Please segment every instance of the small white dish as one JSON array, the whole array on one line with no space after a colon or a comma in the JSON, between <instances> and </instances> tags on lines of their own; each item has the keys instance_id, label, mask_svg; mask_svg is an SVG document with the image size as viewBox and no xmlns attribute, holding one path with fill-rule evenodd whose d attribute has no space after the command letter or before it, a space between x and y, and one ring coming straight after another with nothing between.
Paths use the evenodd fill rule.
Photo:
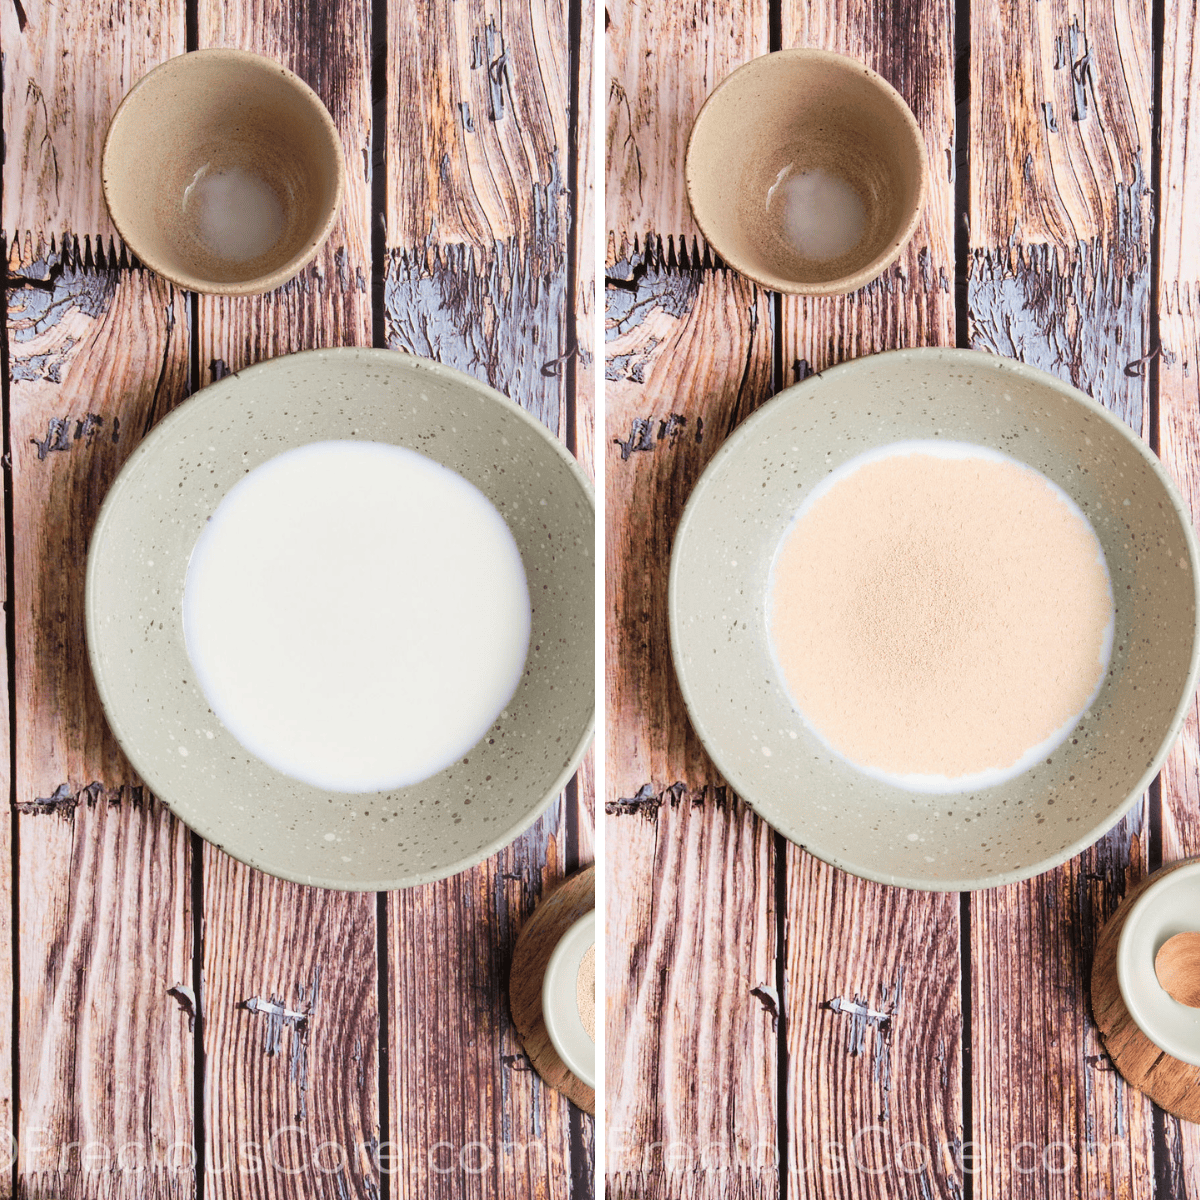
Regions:
<instances>
[{"instance_id":1,"label":"small white dish","mask_svg":"<svg viewBox=\"0 0 1200 1200\"><path fill-rule=\"evenodd\" d=\"M579 1012L577 991L580 966L587 950L595 944L595 913L593 909L577 920L560 939L548 963L544 977L542 995L543 1018L552 1043L561 1060L576 1077L593 1089L596 1085L595 1063L596 1057L595 1043L585 1029Z\"/></svg>"},{"instance_id":2,"label":"small white dish","mask_svg":"<svg viewBox=\"0 0 1200 1200\"><path fill-rule=\"evenodd\" d=\"M1178 933L1200 929L1200 859L1172 871L1153 883L1130 909L1119 940L1117 956L1117 976L1123 1000L1136 1025L1156 1046L1180 1061L1200 1067L1200 1009L1186 1006L1173 999L1158 982L1154 962L1158 951L1167 940Z\"/></svg>"}]
</instances>

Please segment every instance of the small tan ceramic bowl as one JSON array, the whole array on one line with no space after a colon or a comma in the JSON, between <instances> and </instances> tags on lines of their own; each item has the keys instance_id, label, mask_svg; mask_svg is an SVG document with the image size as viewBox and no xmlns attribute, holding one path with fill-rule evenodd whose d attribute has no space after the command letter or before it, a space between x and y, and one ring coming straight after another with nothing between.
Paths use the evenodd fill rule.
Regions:
<instances>
[{"instance_id":1,"label":"small tan ceramic bowl","mask_svg":"<svg viewBox=\"0 0 1200 1200\"><path fill-rule=\"evenodd\" d=\"M819 49L789 49L755 59L733 72L711 93L696 120L689 140L685 170L687 193L694 217L708 242L729 265L770 290L825 296L853 292L881 274L896 258L914 231L926 198L928 170L923 137L914 116L899 93L879 75L855 59ZM814 171L851 187L862 207L862 233L856 243L829 256L805 256L787 231L788 181ZM842 205L836 205L827 227L843 220Z\"/></svg>"},{"instance_id":2,"label":"small tan ceramic bowl","mask_svg":"<svg viewBox=\"0 0 1200 1200\"><path fill-rule=\"evenodd\" d=\"M1059 865L1088 846L1114 825L1151 783L1174 742L1195 692L1200 656L1197 543L1179 494L1150 449L1121 421L1086 395L1042 371L994 355L956 349L925 349L873 355L840 365L784 391L749 417L725 443L697 482L681 519L671 561L669 615L673 659L693 726L724 778L774 827L821 859L865 878L912 888L958 891L1007 884ZM972 443L1002 452L1046 475L1086 513L1104 552L1116 601L1114 649L1102 688L1064 743L1037 765L999 785L939 794L910 791L868 776L837 756L808 729L779 681L769 646L765 600L775 548L807 496L838 467L866 451L903 441L934 438Z\"/></svg>"},{"instance_id":3,"label":"small tan ceramic bowl","mask_svg":"<svg viewBox=\"0 0 1200 1200\"><path fill-rule=\"evenodd\" d=\"M111 121L104 148L102 174L105 201L120 236L144 264L186 290L243 296L271 291L296 275L314 256L336 220L344 189L344 158L339 135L321 99L298 76L272 60L237 49L207 49L172 58L143 77L126 96Z\"/></svg>"}]
</instances>

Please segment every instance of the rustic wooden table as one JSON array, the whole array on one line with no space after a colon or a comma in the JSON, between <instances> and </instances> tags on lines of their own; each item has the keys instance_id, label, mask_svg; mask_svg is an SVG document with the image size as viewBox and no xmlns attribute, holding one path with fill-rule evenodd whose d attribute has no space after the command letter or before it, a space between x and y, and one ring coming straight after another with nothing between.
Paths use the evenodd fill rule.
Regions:
<instances>
[{"instance_id":1,"label":"rustic wooden table","mask_svg":"<svg viewBox=\"0 0 1200 1200\"><path fill-rule=\"evenodd\" d=\"M1147 439L1200 514L1200 378L1196 364L1200 265L1200 141L1189 137L1190 104L1200 104L1200 38L1194 1L1164 0L883 0L875 5L826 0L613 0L608 4L606 430L609 710L605 854L610 904L607 932L607 1180L613 1198L986 1197L1200 1197L1200 1128L1170 1119L1121 1082L1105 1055L1090 1014L1086 988L1096 934L1123 894L1154 865L1200 852L1200 725L1195 705L1168 765L1130 816L1094 847L1062 868L1021 884L959 897L892 890L837 872L778 837L724 786L690 729L669 660L665 580L673 530L693 482L731 429L774 391L832 363L899 346L960 344L1019 358L1066 378L1117 412ZM902 91L926 135L933 180L926 214L910 247L880 281L847 298L811 300L773 296L713 264L686 207L681 171L689 126L707 92L736 65L776 47L827 47L862 58Z\"/></svg>"},{"instance_id":2,"label":"rustic wooden table","mask_svg":"<svg viewBox=\"0 0 1200 1200\"><path fill-rule=\"evenodd\" d=\"M508 1015L506 974L516 933L545 889L592 856L590 767L531 831L484 865L442 883L386 895L333 893L286 884L247 868L190 835L139 783L106 728L84 651L82 583L90 527L111 478L150 426L191 392L229 370L296 349L343 344L387 346L435 357L479 376L531 409L588 464L592 456L592 252L588 141L592 25L580 0L391 0L13 0L0 6L3 59L3 231L8 266L4 362L6 653L0 770L11 773L12 819L0 825L0 921L0 996L0 1168L8 1166L8 1130L20 1140L10 1170L0 1169L0 1196L68 1197L549 1197L592 1196L593 1124L531 1072ZM226 45L260 51L295 69L326 101L343 136L348 172L345 210L327 246L297 281L266 297L236 300L187 295L130 263L108 220L100 192L99 148L121 95L152 65L191 48Z\"/></svg>"}]
</instances>

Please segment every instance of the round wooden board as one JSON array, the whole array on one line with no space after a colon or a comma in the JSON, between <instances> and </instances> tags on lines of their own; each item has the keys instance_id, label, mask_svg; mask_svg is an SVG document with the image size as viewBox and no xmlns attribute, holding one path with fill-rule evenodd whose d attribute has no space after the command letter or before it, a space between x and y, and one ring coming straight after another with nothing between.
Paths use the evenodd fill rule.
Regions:
<instances>
[{"instance_id":1,"label":"round wooden board","mask_svg":"<svg viewBox=\"0 0 1200 1200\"><path fill-rule=\"evenodd\" d=\"M542 989L545 970L558 941L573 923L595 907L595 867L589 866L567 879L539 904L519 935L514 952L509 985L509 992L512 1015L526 1055L542 1079L586 1112L595 1115L595 1091L571 1072L560 1059L550 1039L542 1016Z\"/></svg>"},{"instance_id":2,"label":"round wooden board","mask_svg":"<svg viewBox=\"0 0 1200 1200\"><path fill-rule=\"evenodd\" d=\"M1178 862L1164 867L1141 882L1122 902L1099 936L1092 969L1091 994L1093 1013L1106 1050L1115 1067L1130 1085L1142 1092L1164 1110L1184 1120L1200 1124L1200 1068L1182 1062L1168 1055L1146 1037L1131 1018L1121 995L1116 970L1117 951L1120 934L1132 905L1151 884L1186 863Z\"/></svg>"}]
</instances>

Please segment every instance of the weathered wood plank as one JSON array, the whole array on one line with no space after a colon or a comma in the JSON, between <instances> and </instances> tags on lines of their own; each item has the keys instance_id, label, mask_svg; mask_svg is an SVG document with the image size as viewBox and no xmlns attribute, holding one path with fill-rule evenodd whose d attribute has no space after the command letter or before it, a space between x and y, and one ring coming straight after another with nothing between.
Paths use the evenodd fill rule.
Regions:
<instances>
[{"instance_id":1,"label":"weathered wood plank","mask_svg":"<svg viewBox=\"0 0 1200 1200\"><path fill-rule=\"evenodd\" d=\"M1116 0L1085 8L1071 0L1011 4L971 6L971 257L968 291L971 345L1014 356L1066 378L1118 413L1137 431L1149 432L1145 374L1127 367L1146 354L1149 314L1150 5ZM1143 801L1112 833L1069 865L1025 883L971 896L972 1090L977 1197L1144 1196L1153 1173L1151 1105L1125 1087L1106 1062L1091 1016L1086 991L1096 933L1146 867L1148 805Z\"/></svg>"},{"instance_id":2,"label":"weathered wood plank","mask_svg":"<svg viewBox=\"0 0 1200 1200\"><path fill-rule=\"evenodd\" d=\"M30 231L61 247L66 236L78 240L84 254L111 247L116 235L103 202L100 171L103 141L107 126L125 92L149 69L186 48L184 0L155 0L135 6L121 0L100 0L96 3L53 3L48 0L24 0L0 8L0 41L4 45L3 100L5 142L2 227L10 247L18 233Z\"/></svg>"},{"instance_id":3,"label":"weathered wood plank","mask_svg":"<svg viewBox=\"0 0 1200 1200\"><path fill-rule=\"evenodd\" d=\"M497 0L473 0L451 4L428 0L420 4L389 3L387 146L403 150L388 156L387 242L392 249L463 244L480 248L533 237L546 220L545 207L554 207L561 222L565 200L569 74L567 5L561 0L524 0L518 5L503 5Z\"/></svg>"},{"instance_id":4,"label":"weathered wood plank","mask_svg":"<svg viewBox=\"0 0 1200 1200\"><path fill-rule=\"evenodd\" d=\"M234 862L207 844L204 849L204 1044L206 1073L205 1152L209 1195L238 1197L247 1185L239 1148L248 1140L267 1148L258 1185L265 1196L335 1195L368 1198L378 1194L378 1039L379 1035L376 903L374 895L335 893L286 883ZM370 6L367 0L283 4L276 0L205 0L198 6L198 45L236 45L282 62L310 84L326 104L342 136L348 174L342 211L326 245L300 277L270 295L240 299L197 297L201 381L286 352L331 345L371 344Z\"/></svg>"},{"instance_id":5,"label":"weathered wood plank","mask_svg":"<svg viewBox=\"0 0 1200 1200\"><path fill-rule=\"evenodd\" d=\"M200 387L229 370L297 350L330 346L371 344L371 82L367 50L371 20L369 0L285 4L277 0L204 0L198 5L199 46L233 46L265 55L295 71L323 99L341 135L347 170L345 195L340 216L315 260L294 280L266 297L202 297L199 304Z\"/></svg>"},{"instance_id":6,"label":"weathered wood plank","mask_svg":"<svg viewBox=\"0 0 1200 1200\"><path fill-rule=\"evenodd\" d=\"M607 803L605 854L610 902L606 916L606 1177L612 1194L654 1200L683 1195L699 1200L740 1197L769 1200L779 1194L776 1106L776 925L773 832L722 784L690 792L679 782L657 793L651 788Z\"/></svg>"},{"instance_id":7,"label":"weathered wood plank","mask_svg":"<svg viewBox=\"0 0 1200 1200\"><path fill-rule=\"evenodd\" d=\"M574 388L575 420L575 454L586 473L594 482L596 471L596 428L598 408L595 326L597 319L597 234L595 131L593 127L593 105L595 33L595 11L582 3L582 40L578 52L577 112L576 119L576 190L572 231L575 249L576 277L574 338L576 350Z\"/></svg>"},{"instance_id":8,"label":"weathered wood plank","mask_svg":"<svg viewBox=\"0 0 1200 1200\"><path fill-rule=\"evenodd\" d=\"M735 67L769 50L768 5L761 0L729 0L720 4L699 0L647 5L631 0L618 0L605 6L608 61L606 192L606 228L616 235L616 257L626 259L636 244L644 247L651 236L668 240L673 251L694 247L699 232L691 216L683 185L686 146L691 126L708 93Z\"/></svg>"},{"instance_id":9,"label":"weathered wood plank","mask_svg":"<svg viewBox=\"0 0 1200 1200\"><path fill-rule=\"evenodd\" d=\"M466 371L504 392L565 438L567 405L575 403L577 455L588 442L588 398L567 395L565 357L575 344L578 330L568 328L568 195L570 56L566 0L531 0L513 7L490 0L391 5L388 14L386 337L390 347L428 356ZM540 1084L525 1060L507 1007L506 976L517 931L544 888L561 877L566 865L565 801L561 799L544 818L500 854L452 879L393 895L388 901L393 1193L406 1196L559 1196L583 1183L571 1160L569 1104ZM580 859L584 858L584 813L580 807Z\"/></svg>"},{"instance_id":10,"label":"weathered wood plank","mask_svg":"<svg viewBox=\"0 0 1200 1200\"><path fill-rule=\"evenodd\" d=\"M667 570L674 531L691 486L731 429L763 399L771 383L770 298L733 273L663 268L650 253L629 260L609 263L606 309L606 698L607 710L605 866L609 898L606 962L606 1175L612 1194L635 1196L775 1196L778 1190L776 1096L777 1037L772 1010L776 952L773 835L724 785L691 730L670 660L667 620Z\"/></svg>"},{"instance_id":11,"label":"weathered wood plank","mask_svg":"<svg viewBox=\"0 0 1200 1200\"><path fill-rule=\"evenodd\" d=\"M249 1186L262 1197L352 1197L375 1200L379 1193L378 1034L375 898L286 884L248 868L206 845L203 878L204 911L205 1183L207 1196L244 1196Z\"/></svg>"},{"instance_id":12,"label":"weathered wood plank","mask_svg":"<svg viewBox=\"0 0 1200 1200\"><path fill-rule=\"evenodd\" d=\"M518 930L544 891L563 877L565 864L565 812L561 800L524 835L480 866L443 881L388 895L388 932L391 1128L385 1168L390 1162L392 1194L414 1200L555 1200L573 1193L568 1100L542 1083L525 1057L510 1012L506 981Z\"/></svg>"},{"instance_id":13,"label":"weathered wood plank","mask_svg":"<svg viewBox=\"0 0 1200 1200\"><path fill-rule=\"evenodd\" d=\"M1196 214L1200 209L1200 135L1189 126L1192 110L1200 112L1200 25L1195 6L1168 0L1164 31L1159 195L1156 207L1156 231L1160 269L1157 308L1161 353L1157 369L1159 454L1190 506L1194 526L1200 519L1200 246L1195 235ZM1200 707L1193 701L1180 739L1161 773L1162 852L1165 863L1200 854ZM1171 1197L1200 1194L1200 1126L1163 1117L1168 1168L1159 1175L1171 1180Z\"/></svg>"},{"instance_id":14,"label":"weathered wood plank","mask_svg":"<svg viewBox=\"0 0 1200 1200\"><path fill-rule=\"evenodd\" d=\"M959 1145L962 1136L959 908L956 896L902 892L852 877L820 863L790 843L787 849L787 938L784 1006L787 1016L789 1197L826 1196L847 1188L852 1196L890 1196L911 1187L928 1196L957 1197L964 1183ZM954 344L954 151L953 10L946 0L864 6L839 1L784 7L782 45L814 46L852 55L877 71L903 94L924 133L931 177L925 211L910 243L883 277L848 297L782 299L781 357L784 384L860 355L901 347ZM866 1019L855 1007L888 1016Z\"/></svg>"},{"instance_id":15,"label":"weathered wood plank","mask_svg":"<svg viewBox=\"0 0 1200 1200\"><path fill-rule=\"evenodd\" d=\"M26 236L10 250L9 271L29 281L8 289L17 705L16 750L20 912L19 1127L24 1138L17 1169L22 1187L89 1191L100 1183L113 1195L192 1194L192 1041L187 1016L169 990L191 981L190 863L186 833L144 790L107 728L88 666L83 631L83 581L90 530L107 487L144 432L183 395L188 374L183 298L162 281L140 272L77 270Z\"/></svg>"}]
</instances>

